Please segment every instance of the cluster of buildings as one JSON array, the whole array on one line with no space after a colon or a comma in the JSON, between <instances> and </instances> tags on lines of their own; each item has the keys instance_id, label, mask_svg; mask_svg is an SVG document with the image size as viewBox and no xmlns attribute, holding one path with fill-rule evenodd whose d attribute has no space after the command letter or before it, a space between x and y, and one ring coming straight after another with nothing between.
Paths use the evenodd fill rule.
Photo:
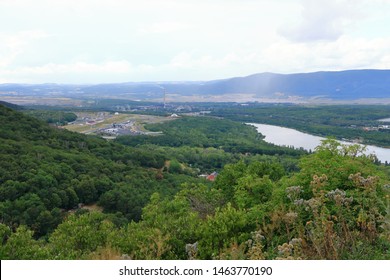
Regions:
<instances>
[{"instance_id":1,"label":"cluster of buildings","mask_svg":"<svg viewBox=\"0 0 390 280\"><path fill-rule=\"evenodd\" d=\"M140 105L129 105L131 104L117 105L113 106L112 109L123 112L127 112L150 111L154 111L167 110L172 111L177 113L184 112L191 112L195 109L190 105L184 104L185 105L173 104L169 104Z\"/></svg>"},{"instance_id":2,"label":"cluster of buildings","mask_svg":"<svg viewBox=\"0 0 390 280\"><path fill-rule=\"evenodd\" d=\"M386 130L390 130L390 125L379 125L379 126L363 127L363 130L366 131L375 131Z\"/></svg>"},{"instance_id":3,"label":"cluster of buildings","mask_svg":"<svg viewBox=\"0 0 390 280\"><path fill-rule=\"evenodd\" d=\"M98 115L92 116L91 114L85 113L76 113L77 115L77 119L73 122L69 122L68 125L76 124L81 125L91 125L91 126L102 122L106 120L106 119L110 117L110 113L106 112L100 112L96 114Z\"/></svg>"},{"instance_id":4,"label":"cluster of buildings","mask_svg":"<svg viewBox=\"0 0 390 280\"><path fill-rule=\"evenodd\" d=\"M140 135L145 133L141 131L137 128L137 127L133 121L127 121L123 123L113 123L111 127L99 129L97 133L104 136L112 136L131 135Z\"/></svg>"}]
</instances>

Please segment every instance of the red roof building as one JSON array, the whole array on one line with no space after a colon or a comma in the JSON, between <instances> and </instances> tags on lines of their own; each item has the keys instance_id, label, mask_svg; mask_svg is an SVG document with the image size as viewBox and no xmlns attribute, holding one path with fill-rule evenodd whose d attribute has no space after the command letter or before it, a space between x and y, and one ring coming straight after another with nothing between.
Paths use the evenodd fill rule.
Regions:
<instances>
[{"instance_id":1,"label":"red roof building","mask_svg":"<svg viewBox=\"0 0 390 280\"><path fill-rule=\"evenodd\" d=\"M210 181L215 181L216 178L218 174L217 172L214 172L212 173L205 178Z\"/></svg>"}]
</instances>

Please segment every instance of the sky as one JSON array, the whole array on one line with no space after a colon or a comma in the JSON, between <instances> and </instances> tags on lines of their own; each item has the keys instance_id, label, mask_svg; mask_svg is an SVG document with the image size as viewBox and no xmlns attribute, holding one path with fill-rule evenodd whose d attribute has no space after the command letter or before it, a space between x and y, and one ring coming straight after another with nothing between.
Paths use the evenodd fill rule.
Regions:
<instances>
[{"instance_id":1,"label":"sky","mask_svg":"<svg viewBox=\"0 0 390 280\"><path fill-rule=\"evenodd\" d=\"M153 81L194 81L220 79L264 72L285 73L299 73L319 71L335 71L351 69L390 69L390 0L91 0L0 0L0 83L99 83Z\"/></svg>"}]
</instances>

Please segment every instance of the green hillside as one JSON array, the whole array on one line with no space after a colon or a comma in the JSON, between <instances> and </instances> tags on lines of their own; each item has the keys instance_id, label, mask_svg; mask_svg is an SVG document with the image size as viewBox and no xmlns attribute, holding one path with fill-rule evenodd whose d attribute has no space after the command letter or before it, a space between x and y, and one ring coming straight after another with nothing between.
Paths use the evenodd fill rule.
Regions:
<instances>
[{"instance_id":1,"label":"green hillside","mask_svg":"<svg viewBox=\"0 0 390 280\"><path fill-rule=\"evenodd\" d=\"M327 140L312 154L267 145L251 128L234 122L215 118L189 118L151 126L164 132L164 137L123 138L113 142L50 127L41 121L0 105L0 259L390 259L390 173L388 167L376 164L370 155L361 155L359 146L344 146L333 140ZM197 176L199 171L208 172L212 170L220 171L215 181L209 182Z\"/></svg>"},{"instance_id":2,"label":"green hillside","mask_svg":"<svg viewBox=\"0 0 390 280\"><path fill-rule=\"evenodd\" d=\"M22 224L29 226L35 232L35 236L42 236L54 230L61 221L68 215L69 211L79 208L80 203L87 205L99 202L104 194L121 190L122 194L120 199L125 200L126 206L121 207L121 212L117 216L125 221L140 219L141 209L146 203L153 192L157 191L165 195L174 195L182 181L192 181L196 179L185 175L173 176L168 173L162 178L156 179L157 169L163 167L166 157L135 148L131 148L95 137L88 137L84 135L50 127L45 123L0 105L0 195L1 199L0 206L1 222L14 228ZM115 199L109 203L118 203Z\"/></svg>"}]
</instances>

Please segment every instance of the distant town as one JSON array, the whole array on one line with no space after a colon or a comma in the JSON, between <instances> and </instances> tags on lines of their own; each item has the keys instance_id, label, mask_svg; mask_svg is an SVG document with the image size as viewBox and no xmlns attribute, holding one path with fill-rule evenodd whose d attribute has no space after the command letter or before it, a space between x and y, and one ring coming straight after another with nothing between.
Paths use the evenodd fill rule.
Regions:
<instances>
[{"instance_id":1,"label":"distant town","mask_svg":"<svg viewBox=\"0 0 390 280\"><path fill-rule=\"evenodd\" d=\"M166 117L159 116L132 114L125 114L117 112L112 113L108 112L77 112L77 120L66 125L62 128L81 133L99 135L107 139L113 139L119 136L126 135L158 135L162 132L153 132L145 130L144 124L151 123L155 123L169 121L180 117L178 114L174 113Z\"/></svg>"}]
</instances>

